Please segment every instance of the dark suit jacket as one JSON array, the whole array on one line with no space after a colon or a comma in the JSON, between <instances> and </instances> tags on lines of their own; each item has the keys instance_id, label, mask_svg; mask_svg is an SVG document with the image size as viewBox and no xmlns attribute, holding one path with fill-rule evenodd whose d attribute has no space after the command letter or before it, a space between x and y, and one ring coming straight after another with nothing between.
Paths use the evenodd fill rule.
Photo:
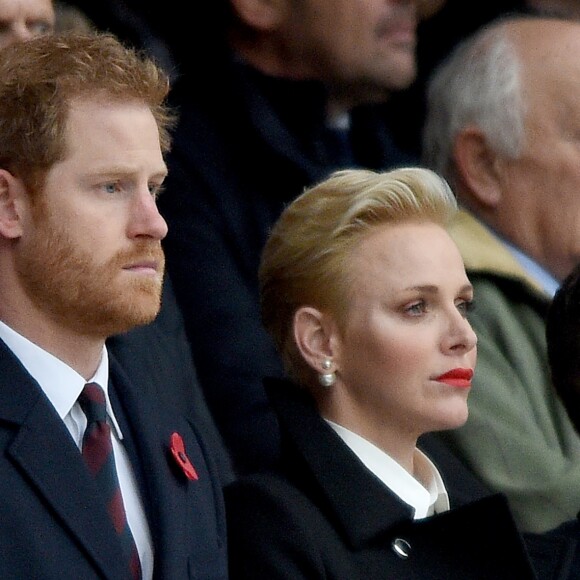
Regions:
<instances>
[{"instance_id":1,"label":"dark suit jacket","mask_svg":"<svg viewBox=\"0 0 580 580\"><path fill-rule=\"evenodd\" d=\"M295 387L278 382L270 392L280 417L283 447L282 463L277 472L258 474L244 478L225 488L230 550L230 575L232 579L273 580L312 580L323 578L327 580L440 579L523 580L535 577L524 542L516 527L504 496L490 495L474 481L461 480L465 469L441 447L435 450L435 458L449 493L452 510L423 520L413 521L411 508L404 503L370 472L321 418L307 394ZM541 578L567 578L560 565L571 555L556 538L550 558L543 562ZM396 552L399 547L409 555L406 559ZM427 437L427 449L432 444Z\"/></svg>"},{"instance_id":2,"label":"dark suit jacket","mask_svg":"<svg viewBox=\"0 0 580 580\"><path fill-rule=\"evenodd\" d=\"M0 343L0 578L21 580L25 578L60 579L125 578L119 565L122 559L112 526L104 507L94 500L99 493L84 464L78 449L60 418L40 388L1 340ZM111 398L125 437L124 443L139 482L153 540L155 553L155 578L161 580L180 580L190 578L227 579L225 527L220 485L213 464L207 461L206 449L189 421L148 394L140 392L111 355ZM196 481L187 480L168 452L172 432L181 433L188 454L200 478ZM134 353L140 357L150 353Z\"/></svg>"}]
</instances>

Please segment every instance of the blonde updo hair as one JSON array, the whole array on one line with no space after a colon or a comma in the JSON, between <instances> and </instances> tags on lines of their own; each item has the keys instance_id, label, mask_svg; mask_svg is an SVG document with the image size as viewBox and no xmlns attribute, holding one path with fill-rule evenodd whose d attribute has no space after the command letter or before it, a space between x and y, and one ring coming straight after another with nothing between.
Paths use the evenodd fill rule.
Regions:
<instances>
[{"instance_id":1,"label":"blonde updo hair","mask_svg":"<svg viewBox=\"0 0 580 580\"><path fill-rule=\"evenodd\" d=\"M365 170L344 170L335 172L326 180L305 191L286 208L274 226L263 250L259 272L261 308L263 324L274 340L289 374L302 383L311 382L314 372L302 358L295 343L293 333L293 318L297 309L303 306L311 306L331 314L340 329L344 329L351 295L356 291L356 282L349 266L351 253L377 226L413 221L430 222L446 227L457 210L456 200L446 181L431 170L420 168L402 168L382 173Z\"/></svg>"}]
</instances>

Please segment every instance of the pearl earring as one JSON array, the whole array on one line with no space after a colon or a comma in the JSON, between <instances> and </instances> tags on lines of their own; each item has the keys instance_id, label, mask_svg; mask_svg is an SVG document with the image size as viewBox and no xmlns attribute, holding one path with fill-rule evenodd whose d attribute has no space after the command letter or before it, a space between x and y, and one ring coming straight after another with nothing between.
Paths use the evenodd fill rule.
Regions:
<instances>
[{"instance_id":1,"label":"pearl earring","mask_svg":"<svg viewBox=\"0 0 580 580\"><path fill-rule=\"evenodd\" d=\"M332 386L336 380L336 374L333 372L324 372L320 374L319 373L318 378L319 382L322 386L327 388ZM327 358L321 364L323 371L329 371L332 367L332 363L331 359Z\"/></svg>"}]
</instances>

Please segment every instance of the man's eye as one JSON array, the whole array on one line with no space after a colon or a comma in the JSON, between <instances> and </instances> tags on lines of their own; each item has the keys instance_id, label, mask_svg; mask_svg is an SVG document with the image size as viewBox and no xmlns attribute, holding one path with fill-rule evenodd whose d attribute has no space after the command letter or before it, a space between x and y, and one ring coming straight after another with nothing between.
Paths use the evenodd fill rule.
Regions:
<instances>
[{"instance_id":1,"label":"man's eye","mask_svg":"<svg viewBox=\"0 0 580 580\"><path fill-rule=\"evenodd\" d=\"M116 193L120 191L120 187L118 183L107 183L103 185L103 189L108 193L112 193L110 194Z\"/></svg>"},{"instance_id":2,"label":"man's eye","mask_svg":"<svg viewBox=\"0 0 580 580\"><path fill-rule=\"evenodd\" d=\"M163 184L150 184L149 186L149 190L152 196L156 199L157 199L162 192L163 192L164 188Z\"/></svg>"},{"instance_id":3,"label":"man's eye","mask_svg":"<svg viewBox=\"0 0 580 580\"><path fill-rule=\"evenodd\" d=\"M43 35L47 34L52 33L54 29L53 25L49 22L41 21L36 21L38 22L33 22L28 25L29 30L35 35Z\"/></svg>"}]
</instances>

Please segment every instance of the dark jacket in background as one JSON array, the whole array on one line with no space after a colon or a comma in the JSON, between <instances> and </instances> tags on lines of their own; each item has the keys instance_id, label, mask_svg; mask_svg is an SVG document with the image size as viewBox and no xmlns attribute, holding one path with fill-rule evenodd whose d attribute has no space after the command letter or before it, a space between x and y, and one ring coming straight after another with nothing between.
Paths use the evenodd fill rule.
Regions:
<instances>
[{"instance_id":1,"label":"dark jacket in background","mask_svg":"<svg viewBox=\"0 0 580 580\"><path fill-rule=\"evenodd\" d=\"M257 272L261 252L270 230L285 206L301 193L304 188L326 177L334 169L356 165L384 169L411 162L393 143L382 119L380 108L374 107L354 111L352 117L351 152L339 153L335 145L336 140L325 126L326 92L318 83L272 79L230 58L218 69L223 77L207 87L203 78L186 74L173 89L173 102L177 105L180 117L168 163L169 171L164 194L159 199L160 210L169 223L169 234L165 241L168 267L184 317L200 382L213 415L240 471L249 471L274 462L279 450L276 421L262 387L262 377L283 375L279 356L261 324Z\"/></svg>"},{"instance_id":2,"label":"dark jacket in background","mask_svg":"<svg viewBox=\"0 0 580 580\"><path fill-rule=\"evenodd\" d=\"M182 316L169 278L166 274L164 282L161 310L155 320L150 324L138 327L126 333L112 337L107 340L108 349L120 363L126 373L141 392L145 392L156 400L173 408L176 412L185 416L189 419L203 438L212 460L217 466L222 483L227 484L235 477L230 457L205 400L194 366Z\"/></svg>"}]
</instances>

